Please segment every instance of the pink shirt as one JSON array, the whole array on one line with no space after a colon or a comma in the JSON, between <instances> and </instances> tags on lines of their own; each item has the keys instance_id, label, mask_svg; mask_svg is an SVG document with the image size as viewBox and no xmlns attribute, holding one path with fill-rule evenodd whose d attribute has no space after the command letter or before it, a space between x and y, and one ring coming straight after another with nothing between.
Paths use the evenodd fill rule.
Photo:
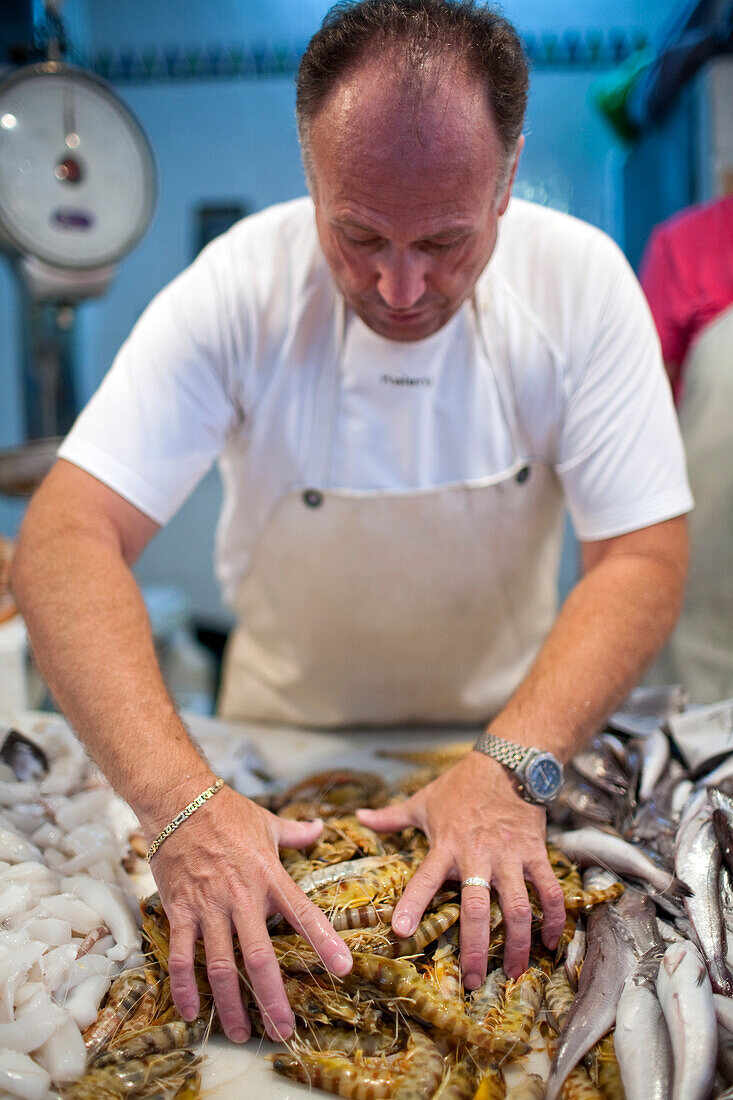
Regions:
<instances>
[{"instance_id":1,"label":"pink shirt","mask_svg":"<svg viewBox=\"0 0 733 1100\"><path fill-rule=\"evenodd\" d=\"M676 403L682 395L684 361L691 346L703 329L720 313L733 303L733 195L706 204L690 208L665 221L653 231L643 257L640 278L656 324Z\"/></svg>"}]
</instances>

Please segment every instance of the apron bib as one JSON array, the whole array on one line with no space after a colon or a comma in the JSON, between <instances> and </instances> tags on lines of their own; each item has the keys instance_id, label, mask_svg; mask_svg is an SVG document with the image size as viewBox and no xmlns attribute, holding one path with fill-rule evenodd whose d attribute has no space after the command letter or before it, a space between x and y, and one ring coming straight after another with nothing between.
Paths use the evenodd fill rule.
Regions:
<instances>
[{"instance_id":1,"label":"apron bib","mask_svg":"<svg viewBox=\"0 0 733 1100\"><path fill-rule=\"evenodd\" d=\"M562 491L551 467L530 457L521 435L508 364L492 363L480 316L477 325L478 346L493 373L514 456L506 470L486 479L410 491L355 491L327 488L346 311L337 309L332 355L324 363L314 402L314 431L303 458L304 480L280 498L260 536L234 600L238 623L228 645L220 704L222 717L313 726L482 723L494 715L525 676L556 615L557 573L563 526Z\"/></svg>"}]
</instances>

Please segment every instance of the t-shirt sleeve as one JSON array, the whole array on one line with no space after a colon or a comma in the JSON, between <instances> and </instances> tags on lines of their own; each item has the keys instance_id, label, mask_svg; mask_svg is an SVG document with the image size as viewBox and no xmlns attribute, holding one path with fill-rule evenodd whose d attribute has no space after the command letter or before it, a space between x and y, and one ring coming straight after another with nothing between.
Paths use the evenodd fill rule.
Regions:
<instances>
[{"instance_id":1,"label":"t-shirt sleeve","mask_svg":"<svg viewBox=\"0 0 733 1100\"><path fill-rule=\"evenodd\" d=\"M650 313L642 292L622 253L609 243L603 265L605 293L601 295L589 327L581 326L585 334L569 375L569 390L559 437L557 469L577 535L582 540L596 540L620 535L686 513L692 506L682 441Z\"/></svg>"},{"instance_id":2,"label":"t-shirt sleeve","mask_svg":"<svg viewBox=\"0 0 733 1100\"><path fill-rule=\"evenodd\" d=\"M212 266L204 254L151 302L114 360L113 365L60 448L58 455L91 473L161 525L169 521L218 456L239 415L230 380L233 355L223 301Z\"/></svg>"}]
</instances>

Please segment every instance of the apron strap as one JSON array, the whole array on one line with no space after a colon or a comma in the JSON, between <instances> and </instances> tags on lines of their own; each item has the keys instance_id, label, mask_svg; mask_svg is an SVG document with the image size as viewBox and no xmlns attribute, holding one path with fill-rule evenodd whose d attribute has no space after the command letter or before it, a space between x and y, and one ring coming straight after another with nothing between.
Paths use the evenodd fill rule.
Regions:
<instances>
[{"instance_id":1,"label":"apron strap","mask_svg":"<svg viewBox=\"0 0 733 1100\"><path fill-rule=\"evenodd\" d=\"M306 476L308 485L321 488L327 486L330 480L332 456L338 407L339 377L339 367L344 348L346 317L346 302L337 294L334 312L333 331L329 351L324 357L317 383L313 404L313 414L310 445L307 456Z\"/></svg>"}]
</instances>

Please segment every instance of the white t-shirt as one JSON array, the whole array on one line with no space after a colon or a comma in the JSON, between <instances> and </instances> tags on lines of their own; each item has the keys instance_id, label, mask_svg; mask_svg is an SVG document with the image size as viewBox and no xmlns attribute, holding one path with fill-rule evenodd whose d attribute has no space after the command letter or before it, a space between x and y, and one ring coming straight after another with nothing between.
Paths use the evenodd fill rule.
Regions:
<instances>
[{"instance_id":1,"label":"white t-shirt","mask_svg":"<svg viewBox=\"0 0 733 1100\"><path fill-rule=\"evenodd\" d=\"M112 368L60 449L60 456L89 471L161 525L166 523L218 458L226 492L217 540L217 569L226 596L233 596L255 543L275 504L290 488L310 484L309 454L323 425L313 425L314 402L325 361L334 355L334 316L343 307L318 244L312 201L308 197L270 208L241 222L215 241L149 305L116 358ZM692 506L678 427L651 317L641 290L622 253L605 234L577 219L515 199L502 219L496 249L476 287L476 299L492 357L508 368L527 458L545 460L557 473L579 539L605 539L682 514ZM389 492L484 479L508 468L513 450L493 373L476 353L477 309L470 301L436 334L412 343L391 342L373 332L348 310L338 362L338 383L326 484L332 487Z\"/></svg>"}]
</instances>

